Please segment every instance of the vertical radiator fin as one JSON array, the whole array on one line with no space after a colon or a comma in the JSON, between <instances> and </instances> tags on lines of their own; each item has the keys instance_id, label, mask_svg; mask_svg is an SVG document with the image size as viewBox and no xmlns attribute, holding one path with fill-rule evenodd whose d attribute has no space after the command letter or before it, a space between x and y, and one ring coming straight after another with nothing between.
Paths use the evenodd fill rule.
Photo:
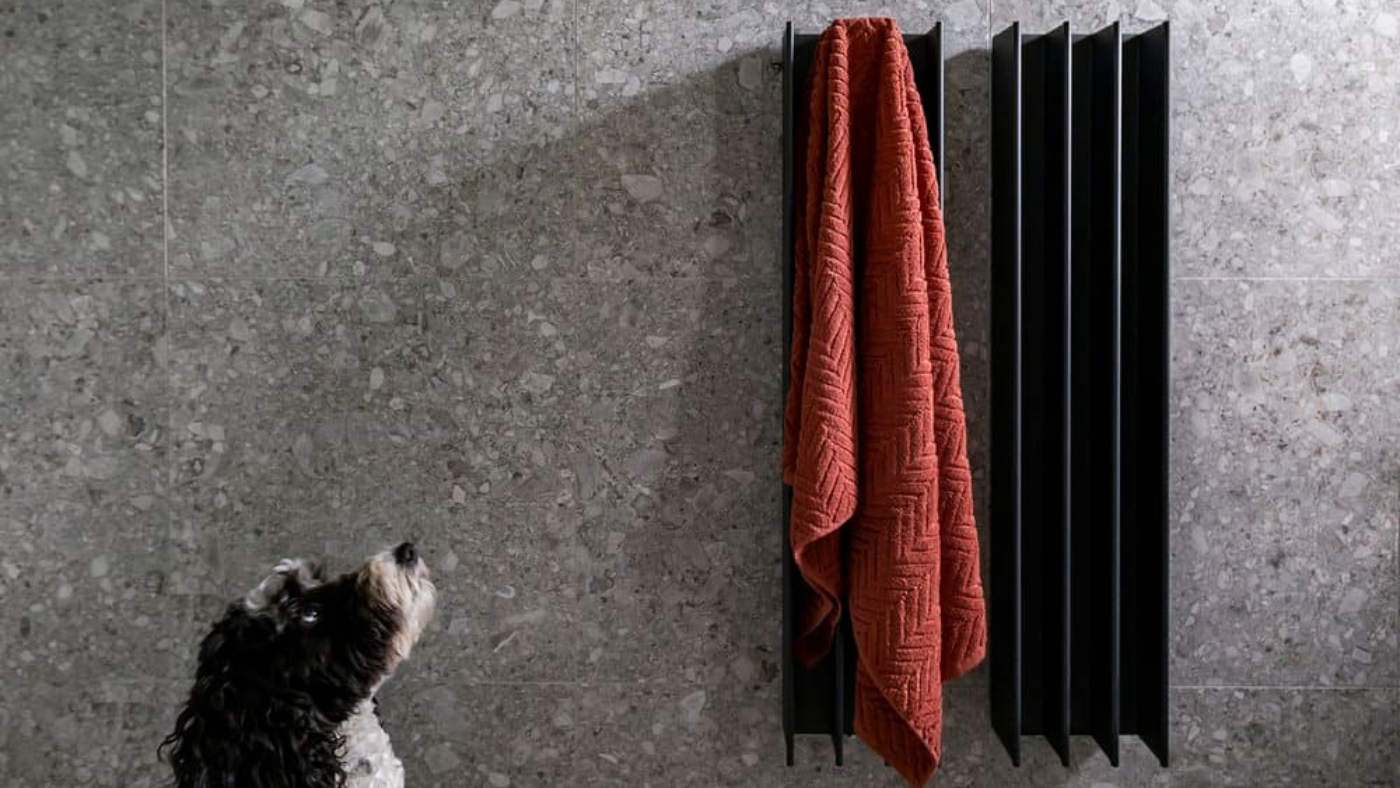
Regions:
<instances>
[{"instance_id":1,"label":"vertical radiator fin","mask_svg":"<svg viewBox=\"0 0 1400 788\"><path fill-rule=\"evenodd\" d=\"M1071 463L1074 469L1072 493L1073 544L1072 637L1076 652L1072 674L1073 700L1071 726L1075 732L1090 731L1113 765L1119 765L1121 684L1119 670L1119 452L1120 289L1121 39L1117 23L1074 42L1073 84L1072 295L1074 375L1072 397L1074 433Z\"/></svg>"},{"instance_id":2,"label":"vertical radiator fin","mask_svg":"<svg viewBox=\"0 0 1400 788\"><path fill-rule=\"evenodd\" d=\"M1123 54L1123 370L1122 521L1123 605L1123 728L1140 736L1165 766L1167 761L1168 605L1168 408L1170 295L1168 261L1168 120L1168 25L1126 39Z\"/></svg>"},{"instance_id":3,"label":"vertical radiator fin","mask_svg":"<svg viewBox=\"0 0 1400 788\"><path fill-rule=\"evenodd\" d=\"M992 110L992 347L992 392L991 547L989 641L991 716L994 729L1017 767L1021 761L1020 735L1024 727L1021 581L1022 577L1022 255L1021 104L1022 84L1020 24L1014 24L993 39Z\"/></svg>"},{"instance_id":4,"label":"vertical radiator fin","mask_svg":"<svg viewBox=\"0 0 1400 788\"><path fill-rule=\"evenodd\" d=\"M1066 765L1069 758L1070 461L1069 250L1070 237L1069 28L1065 25L1043 36L1022 36L1021 74L1022 150L1021 154L1022 312L1021 317L1022 459L1022 632L1023 733L1044 735Z\"/></svg>"}]
</instances>

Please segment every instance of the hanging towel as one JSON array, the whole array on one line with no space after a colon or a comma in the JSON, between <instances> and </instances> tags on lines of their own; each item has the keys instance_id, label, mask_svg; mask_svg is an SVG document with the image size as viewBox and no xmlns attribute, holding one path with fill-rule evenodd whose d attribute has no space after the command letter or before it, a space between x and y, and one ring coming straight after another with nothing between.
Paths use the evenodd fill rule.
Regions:
<instances>
[{"instance_id":1,"label":"hanging towel","mask_svg":"<svg viewBox=\"0 0 1400 788\"><path fill-rule=\"evenodd\" d=\"M839 19L819 39L809 79L808 107L796 140L805 146L805 167L796 167L795 266L790 388L787 394L782 472L793 493L789 534L800 573L808 588L799 607L794 648L798 659L812 666L827 653L848 600L857 656L855 732L915 787L927 783L941 758L941 684L979 664L985 651L985 616L965 428L938 183L922 108L902 36L893 19Z\"/></svg>"}]
</instances>

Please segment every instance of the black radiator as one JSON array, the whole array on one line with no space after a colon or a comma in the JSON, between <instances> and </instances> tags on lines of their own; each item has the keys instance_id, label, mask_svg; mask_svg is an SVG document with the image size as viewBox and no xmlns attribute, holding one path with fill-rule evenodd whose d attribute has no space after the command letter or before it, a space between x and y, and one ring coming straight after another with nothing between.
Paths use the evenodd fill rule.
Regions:
<instances>
[{"instance_id":1,"label":"black radiator","mask_svg":"<svg viewBox=\"0 0 1400 788\"><path fill-rule=\"evenodd\" d=\"M1089 35L1073 35L1067 24L1045 34L1025 35L1015 23L992 41L992 245L993 287L992 522L989 655L993 726L1016 763L1020 764L1022 735L1043 735L1068 765L1071 735L1091 735L1117 766L1120 735L1136 735L1167 764L1168 611L1167 430L1169 295L1168 266L1168 26L1124 37L1116 24Z\"/></svg>"},{"instance_id":2,"label":"black radiator","mask_svg":"<svg viewBox=\"0 0 1400 788\"><path fill-rule=\"evenodd\" d=\"M1167 442L1168 344L1168 27L1124 37L1116 24L1089 36L1072 35L1067 24L1045 35L1023 35L1015 24L994 39L992 51L992 261L993 305L992 500L989 660L993 728L1019 766L1022 735L1044 735L1068 765L1070 735L1091 735L1117 766L1120 735L1137 735L1167 764L1168 617ZM783 487L783 719L788 765L793 765L795 735L829 736L840 766L845 738L853 733L855 650L848 620L843 622L830 655L812 670L793 657L793 610L800 585L788 535L791 490ZM792 313L794 166L804 166L794 129L818 35L798 35L789 23L784 37L783 232L784 395L787 389ZM941 25L905 38L927 121L942 196L946 195Z\"/></svg>"}]
</instances>

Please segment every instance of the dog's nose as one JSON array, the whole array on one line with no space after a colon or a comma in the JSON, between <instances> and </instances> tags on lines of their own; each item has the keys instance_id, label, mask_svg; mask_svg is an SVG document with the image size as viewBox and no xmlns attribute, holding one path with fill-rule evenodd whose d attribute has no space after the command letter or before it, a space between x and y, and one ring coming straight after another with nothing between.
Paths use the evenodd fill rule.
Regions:
<instances>
[{"instance_id":1,"label":"dog's nose","mask_svg":"<svg viewBox=\"0 0 1400 788\"><path fill-rule=\"evenodd\" d=\"M410 565L416 562L418 557L415 546L410 542L404 542L394 549L393 554L396 562L402 565Z\"/></svg>"}]
</instances>

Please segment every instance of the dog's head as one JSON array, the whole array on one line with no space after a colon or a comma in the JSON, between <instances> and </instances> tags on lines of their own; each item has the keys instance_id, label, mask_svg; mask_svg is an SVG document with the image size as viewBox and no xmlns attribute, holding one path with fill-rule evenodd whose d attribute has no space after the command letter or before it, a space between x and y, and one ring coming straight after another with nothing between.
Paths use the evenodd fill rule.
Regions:
<instances>
[{"instance_id":1,"label":"dog's head","mask_svg":"<svg viewBox=\"0 0 1400 788\"><path fill-rule=\"evenodd\" d=\"M319 565L295 559L281 561L267 578L230 609L201 649L201 662L230 657L260 665L260 673L272 668L289 679L290 689L325 695L325 709L347 701L351 708L367 696L406 658L432 615L436 595L426 567L411 543L374 556L354 571L329 580Z\"/></svg>"},{"instance_id":2,"label":"dog's head","mask_svg":"<svg viewBox=\"0 0 1400 788\"><path fill-rule=\"evenodd\" d=\"M436 594L426 566L410 543L372 557L354 571L329 579L317 564L295 559L281 561L269 576L228 609L201 644L195 686L165 745L180 786L241 784L260 775L289 770L304 779L309 772L328 774L328 787L340 784L336 729L406 658L431 618ZM248 784L283 785L278 782Z\"/></svg>"}]
</instances>

